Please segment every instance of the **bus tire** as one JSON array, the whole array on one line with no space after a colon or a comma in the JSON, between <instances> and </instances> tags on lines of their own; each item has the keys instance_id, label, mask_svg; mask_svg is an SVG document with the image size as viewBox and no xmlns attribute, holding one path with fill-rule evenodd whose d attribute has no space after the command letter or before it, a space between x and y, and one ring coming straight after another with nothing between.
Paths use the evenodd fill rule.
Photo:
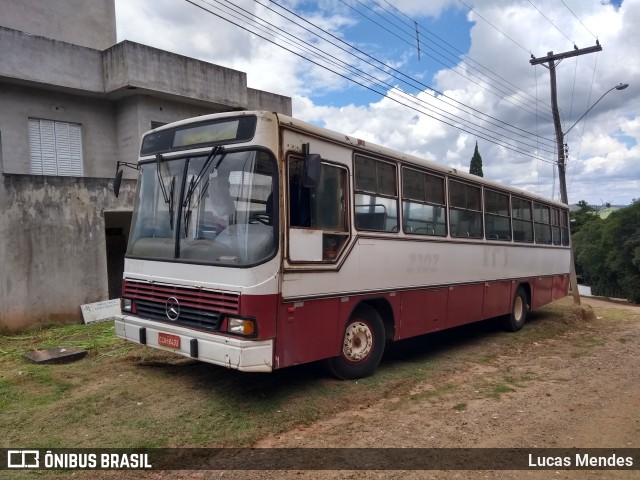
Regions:
<instances>
[{"instance_id":1,"label":"bus tire","mask_svg":"<svg viewBox=\"0 0 640 480\"><path fill-rule=\"evenodd\" d=\"M528 298L524 289L521 285L516 291L513 301L511 312L503 318L502 325L505 330L511 332L515 332L521 330L525 324L528 311Z\"/></svg>"},{"instance_id":2,"label":"bus tire","mask_svg":"<svg viewBox=\"0 0 640 480\"><path fill-rule=\"evenodd\" d=\"M362 378L374 373L382 357L385 345L385 330L381 317L375 309L367 305L360 305L355 309L345 327L342 339L340 355L327 360L329 371L338 378L344 380Z\"/></svg>"}]
</instances>

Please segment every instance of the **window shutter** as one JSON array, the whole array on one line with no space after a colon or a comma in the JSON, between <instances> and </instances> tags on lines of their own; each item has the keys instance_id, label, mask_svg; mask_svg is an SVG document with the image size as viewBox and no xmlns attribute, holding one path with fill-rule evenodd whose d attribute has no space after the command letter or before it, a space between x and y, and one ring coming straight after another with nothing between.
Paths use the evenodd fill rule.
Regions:
<instances>
[{"instance_id":1,"label":"window shutter","mask_svg":"<svg viewBox=\"0 0 640 480\"><path fill-rule=\"evenodd\" d=\"M43 175L57 175L56 152L54 126L54 121L40 120L40 134L42 150L42 167Z\"/></svg>"},{"instance_id":2,"label":"window shutter","mask_svg":"<svg viewBox=\"0 0 640 480\"><path fill-rule=\"evenodd\" d=\"M64 176L83 176L82 144L81 137L81 126L76 124L29 118L29 136L31 173L37 175Z\"/></svg>"},{"instance_id":3,"label":"window shutter","mask_svg":"<svg viewBox=\"0 0 640 480\"><path fill-rule=\"evenodd\" d=\"M70 151L71 175L76 176L83 176L82 140L81 139L81 129L80 125L74 124L69 124L69 137Z\"/></svg>"},{"instance_id":4,"label":"window shutter","mask_svg":"<svg viewBox=\"0 0 640 480\"><path fill-rule=\"evenodd\" d=\"M69 127L67 123L56 122L55 127L55 138L58 175L63 176L71 176L71 164L69 146Z\"/></svg>"},{"instance_id":5,"label":"window shutter","mask_svg":"<svg viewBox=\"0 0 640 480\"><path fill-rule=\"evenodd\" d=\"M43 175L43 171L42 150L41 141L40 124L39 120L33 119L29 119L29 142L30 152L31 174L38 175Z\"/></svg>"}]
</instances>

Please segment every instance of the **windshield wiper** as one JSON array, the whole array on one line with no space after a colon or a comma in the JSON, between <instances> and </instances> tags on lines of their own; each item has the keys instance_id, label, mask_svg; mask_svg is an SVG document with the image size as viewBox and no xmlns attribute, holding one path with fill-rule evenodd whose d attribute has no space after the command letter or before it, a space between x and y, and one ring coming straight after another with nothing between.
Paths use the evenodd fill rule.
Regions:
<instances>
[{"instance_id":1,"label":"windshield wiper","mask_svg":"<svg viewBox=\"0 0 640 480\"><path fill-rule=\"evenodd\" d=\"M215 174L218 168L224 159L226 155L224 147L219 145L213 147L197 176L192 177L182 206L187 207L184 214L185 232L185 236L187 235L189 219L191 208L191 200L194 192L197 186L202 180L206 171L213 161L216 156L220 154L220 157L211 172ZM199 203L208 185L209 181L207 181L203 188L203 194L199 195L198 203Z\"/></svg>"},{"instance_id":2,"label":"windshield wiper","mask_svg":"<svg viewBox=\"0 0 640 480\"><path fill-rule=\"evenodd\" d=\"M156 157L157 175L160 185L163 196L164 202L169 205L169 209L170 229L173 230L173 219L174 215L173 206L174 191L175 181L175 176L171 178L170 190L168 195L167 193L161 171L162 155L157 153Z\"/></svg>"},{"instance_id":3,"label":"windshield wiper","mask_svg":"<svg viewBox=\"0 0 640 480\"><path fill-rule=\"evenodd\" d=\"M223 146L217 144L212 150L203 165L203 166L197 176L193 177L190 182L188 190L183 203L183 207L187 206L190 202L194 191L197 186L201 181L205 173L215 157L219 154L222 155L212 170L214 174L224 159L226 155L226 153Z\"/></svg>"}]
</instances>

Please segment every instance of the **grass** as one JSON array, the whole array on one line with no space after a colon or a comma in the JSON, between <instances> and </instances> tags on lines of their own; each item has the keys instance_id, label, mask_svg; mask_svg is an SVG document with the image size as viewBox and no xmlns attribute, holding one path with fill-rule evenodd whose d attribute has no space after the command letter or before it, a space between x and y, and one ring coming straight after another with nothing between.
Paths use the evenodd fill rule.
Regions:
<instances>
[{"instance_id":1,"label":"grass","mask_svg":"<svg viewBox=\"0 0 640 480\"><path fill-rule=\"evenodd\" d=\"M452 408L456 411L462 411L466 409L467 407L467 403L465 402L455 404Z\"/></svg>"},{"instance_id":2,"label":"grass","mask_svg":"<svg viewBox=\"0 0 640 480\"><path fill-rule=\"evenodd\" d=\"M419 393L414 394L410 395L411 400L418 401L422 401L427 400L432 403L438 402L444 396L454 392L458 389L458 385L450 384L443 384L438 386L435 388L426 390Z\"/></svg>"},{"instance_id":3,"label":"grass","mask_svg":"<svg viewBox=\"0 0 640 480\"><path fill-rule=\"evenodd\" d=\"M584 348L590 348L604 345L605 341L601 337L594 335L586 335L582 336L574 342L574 346Z\"/></svg>"},{"instance_id":4,"label":"grass","mask_svg":"<svg viewBox=\"0 0 640 480\"><path fill-rule=\"evenodd\" d=\"M515 392L515 389L510 386L506 384L498 384L494 386L493 387L491 391L487 394L491 397L495 398L499 398L501 394Z\"/></svg>"},{"instance_id":5,"label":"grass","mask_svg":"<svg viewBox=\"0 0 640 480\"><path fill-rule=\"evenodd\" d=\"M114 334L114 327L112 322L99 322L94 324L66 325L58 326L52 325L26 331L22 333L13 335L4 335L0 337L0 353L2 360L15 359L22 357L28 350L55 348L62 346L86 349L95 354L119 354L131 349L131 345L119 343Z\"/></svg>"},{"instance_id":6,"label":"grass","mask_svg":"<svg viewBox=\"0 0 640 480\"><path fill-rule=\"evenodd\" d=\"M532 382L547 380L528 370L511 371L501 366L500 359L510 355L532 355L536 343L563 338L584 354L603 345L601 330L637 317L614 309L597 313L605 317L588 324L567 321L568 303L557 302L531 315L531 320L519 334L503 334L494 322L486 322L392 344L374 376L348 383L330 378L318 364L298 366L266 374L239 373L120 340L115 337L113 324L108 322L85 325L52 326L14 335L0 336L0 429L3 433L0 443L3 448L198 447L249 446L260 440L337 413L370 406L381 400L391 400L389 408L404 408L408 402L438 403L462 412L473 398L492 398L499 402L501 396L526 387ZM30 350L65 346L84 348L90 352L83 360L66 364L36 365L25 359L24 354ZM637 341L636 337L617 336L621 342Z\"/></svg>"}]
</instances>

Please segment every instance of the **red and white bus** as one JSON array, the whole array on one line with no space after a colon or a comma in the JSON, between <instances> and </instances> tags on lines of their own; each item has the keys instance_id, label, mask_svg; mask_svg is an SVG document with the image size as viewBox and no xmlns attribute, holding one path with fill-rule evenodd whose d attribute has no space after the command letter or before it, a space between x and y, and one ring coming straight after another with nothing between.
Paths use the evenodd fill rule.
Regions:
<instances>
[{"instance_id":1,"label":"red and white bus","mask_svg":"<svg viewBox=\"0 0 640 480\"><path fill-rule=\"evenodd\" d=\"M137 194L124 270L121 314L115 320L118 337L240 371L267 371L324 359L339 378L357 378L371 374L379 363L386 343L503 315L504 328L515 332L523 327L527 312L568 294L570 258L568 212L566 205L271 112L230 112L177 122L153 130L142 136ZM115 182L118 191L121 170Z\"/></svg>"}]
</instances>

